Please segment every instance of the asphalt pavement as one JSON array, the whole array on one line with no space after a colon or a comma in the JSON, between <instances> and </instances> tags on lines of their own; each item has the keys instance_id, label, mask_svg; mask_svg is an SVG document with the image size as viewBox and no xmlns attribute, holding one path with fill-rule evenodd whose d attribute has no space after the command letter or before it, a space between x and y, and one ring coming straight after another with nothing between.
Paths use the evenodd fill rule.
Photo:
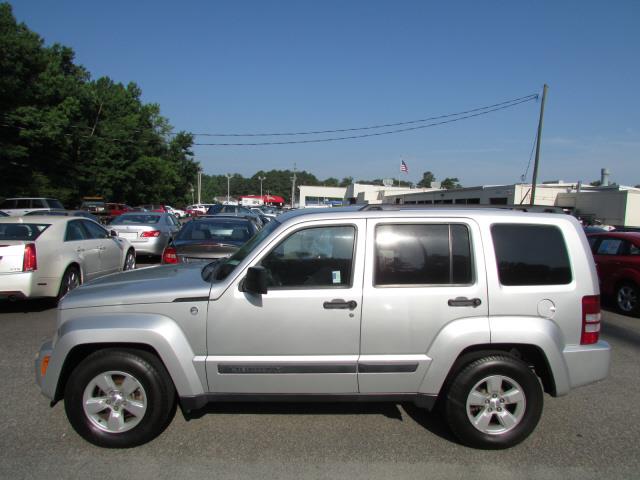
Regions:
<instances>
[{"instance_id":1,"label":"asphalt pavement","mask_svg":"<svg viewBox=\"0 0 640 480\"><path fill-rule=\"evenodd\" d=\"M640 374L638 355L640 351L640 319L605 312L603 337L613 345L612 373L605 381L577 389L561 399L547 396L541 421L533 435L519 446L505 451L478 451L457 444L439 417L410 405L374 404L223 404L212 407L202 417L186 421L180 412L162 435L146 445L128 450L111 450L95 447L80 438L67 422L62 402L51 408L34 383L33 358L41 342L52 335L55 327L55 311L49 302L35 301L11 304L0 302L0 479L136 478L225 479L245 478L272 479L340 478L359 479L496 479L519 478L552 479L628 479L640 477Z\"/></svg>"}]
</instances>

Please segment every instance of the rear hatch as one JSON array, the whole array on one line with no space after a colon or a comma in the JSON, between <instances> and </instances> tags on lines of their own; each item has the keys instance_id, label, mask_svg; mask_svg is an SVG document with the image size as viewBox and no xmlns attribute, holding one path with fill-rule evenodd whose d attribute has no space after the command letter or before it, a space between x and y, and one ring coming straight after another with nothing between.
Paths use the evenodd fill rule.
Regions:
<instances>
[{"instance_id":1,"label":"rear hatch","mask_svg":"<svg viewBox=\"0 0 640 480\"><path fill-rule=\"evenodd\" d=\"M25 241L18 241L0 240L0 274L21 273L23 269L24 249Z\"/></svg>"}]
</instances>

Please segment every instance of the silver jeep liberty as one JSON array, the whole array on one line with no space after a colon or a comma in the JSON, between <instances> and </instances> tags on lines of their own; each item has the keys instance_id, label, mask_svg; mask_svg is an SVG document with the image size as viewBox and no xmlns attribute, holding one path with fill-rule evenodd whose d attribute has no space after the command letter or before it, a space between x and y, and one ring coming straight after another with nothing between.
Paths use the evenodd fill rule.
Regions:
<instances>
[{"instance_id":1,"label":"silver jeep liberty","mask_svg":"<svg viewBox=\"0 0 640 480\"><path fill-rule=\"evenodd\" d=\"M610 346L599 338L601 315L597 277L592 256L579 223L571 216L477 209L358 210L342 209L294 211L271 222L231 257L211 263L171 265L116 274L91 282L69 293L60 303L55 336L41 347L35 366L37 383L52 405L63 398L69 422L84 439L103 447L131 447L152 440L170 423L178 404L186 415L216 401L412 401L428 410L438 405L455 435L464 444L479 448L506 448L521 442L534 430L543 409L543 391L552 396L566 395L570 389L606 378L609 370Z\"/></svg>"}]
</instances>

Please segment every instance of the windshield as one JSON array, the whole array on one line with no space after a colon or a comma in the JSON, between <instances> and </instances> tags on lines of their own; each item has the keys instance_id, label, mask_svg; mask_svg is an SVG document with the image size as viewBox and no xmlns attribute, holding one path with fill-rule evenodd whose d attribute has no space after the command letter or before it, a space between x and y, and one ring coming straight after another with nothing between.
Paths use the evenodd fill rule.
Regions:
<instances>
[{"instance_id":1,"label":"windshield","mask_svg":"<svg viewBox=\"0 0 640 480\"><path fill-rule=\"evenodd\" d=\"M50 224L38 224L16 223L0 223L0 240L34 240L38 238L42 232L48 228Z\"/></svg>"},{"instance_id":2,"label":"windshield","mask_svg":"<svg viewBox=\"0 0 640 480\"><path fill-rule=\"evenodd\" d=\"M267 237L282 224L275 220L270 222L261 230L231 256L221 261L214 262L205 266L202 272L202 276L205 281L218 280L223 280Z\"/></svg>"}]
</instances>

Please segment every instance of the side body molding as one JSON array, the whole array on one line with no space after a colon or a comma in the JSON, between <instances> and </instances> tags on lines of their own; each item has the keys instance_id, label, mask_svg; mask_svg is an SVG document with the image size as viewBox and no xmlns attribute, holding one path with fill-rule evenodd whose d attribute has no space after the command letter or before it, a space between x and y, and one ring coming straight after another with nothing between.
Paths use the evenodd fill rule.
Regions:
<instances>
[{"instance_id":1,"label":"side body molding","mask_svg":"<svg viewBox=\"0 0 640 480\"><path fill-rule=\"evenodd\" d=\"M58 331L48 369L42 384L42 393L50 399L54 398L64 362L71 350L80 345L113 343L118 344L144 344L155 350L169 372L179 396L202 395L206 390L206 373L203 362L194 362L194 353L183 332L177 324L169 318L158 314L126 314L105 315L99 314L65 322Z\"/></svg>"},{"instance_id":2,"label":"side body molding","mask_svg":"<svg viewBox=\"0 0 640 480\"><path fill-rule=\"evenodd\" d=\"M491 340L489 321L487 317L474 317L454 321L443 327L427 350L427 356L432 359L425 376L419 389L419 393L437 395L441 388L453 364L462 351L471 345L489 344Z\"/></svg>"}]
</instances>

